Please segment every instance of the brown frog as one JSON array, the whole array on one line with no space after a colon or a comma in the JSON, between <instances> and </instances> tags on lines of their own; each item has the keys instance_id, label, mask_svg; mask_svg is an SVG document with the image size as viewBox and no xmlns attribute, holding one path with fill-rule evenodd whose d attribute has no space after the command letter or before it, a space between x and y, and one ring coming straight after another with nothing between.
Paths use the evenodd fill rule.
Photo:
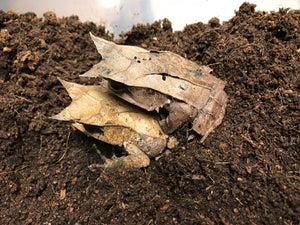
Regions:
<instances>
[{"instance_id":1,"label":"brown frog","mask_svg":"<svg viewBox=\"0 0 300 225\"><path fill-rule=\"evenodd\" d=\"M94 36L90 34L102 59L98 64L94 65L92 69L81 75L88 77L99 77L104 78L103 84L107 86L112 94L130 103L149 111L158 111L160 116L159 122L164 131L169 134L179 127L183 122L191 122L193 130L202 135L201 142L205 140L209 133L220 124L224 116L227 100L227 96L224 90L225 83L221 80L211 75L211 69L206 66L201 66L176 54L166 51L149 51L139 47L133 46L119 45Z\"/></svg>"},{"instance_id":2,"label":"brown frog","mask_svg":"<svg viewBox=\"0 0 300 225\"><path fill-rule=\"evenodd\" d=\"M54 119L74 122L73 126L86 134L104 142L114 145L122 146L128 152L127 156L122 157L111 160L106 160L104 167L144 167L148 166L150 162L149 157L154 157L160 154L166 147L167 141L167 137L161 129L156 119L149 113L114 96L107 93L107 89L104 85L92 86L87 86L60 80L72 99L72 103L61 112L50 118Z\"/></svg>"}]
</instances>

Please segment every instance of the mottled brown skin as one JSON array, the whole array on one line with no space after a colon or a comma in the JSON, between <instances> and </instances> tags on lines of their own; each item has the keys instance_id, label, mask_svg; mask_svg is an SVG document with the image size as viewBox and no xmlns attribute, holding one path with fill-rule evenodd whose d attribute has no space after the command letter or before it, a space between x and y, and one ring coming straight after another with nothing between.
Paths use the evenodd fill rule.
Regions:
<instances>
[{"instance_id":1,"label":"mottled brown skin","mask_svg":"<svg viewBox=\"0 0 300 225\"><path fill-rule=\"evenodd\" d=\"M108 94L105 87L101 85L95 86L87 86L60 80L72 99L72 103L61 112L51 118L55 119L74 122L73 126L77 129L90 136L109 144L116 145L124 148L128 155L123 157L117 158L113 160L106 160L104 167L108 167L112 168L119 167L145 167L149 165L150 161L149 157L154 157L160 154L166 148L167 142L167 136L164 134L155 118L151 115L143 110L120 99L115 96Z\"/></svg>"},{"instance_id":2,"label":"mottled brown skin","mask_svg":"<svg viewBox=\"0 0 300 225\"><path fill-rule=\"evenodd\" d=\"M176 54L166 51L150 51L134 46L124 46L116 44L94 36L91 34L93 40L99 53L102 55L102 60L81 76L105 78L103 82L107 86L111 93L126 101L149 111L157 111L160 115L159 121L164 131L169 134L176 130L181 125L186 122L192 123L192 129L202 136L201 142L220 124L224 116L227 102L227 96L224 90L225 83L221 80L215 77L210 74L212 70L206 66L201 66Z\"/></svg>"}]
</instances>

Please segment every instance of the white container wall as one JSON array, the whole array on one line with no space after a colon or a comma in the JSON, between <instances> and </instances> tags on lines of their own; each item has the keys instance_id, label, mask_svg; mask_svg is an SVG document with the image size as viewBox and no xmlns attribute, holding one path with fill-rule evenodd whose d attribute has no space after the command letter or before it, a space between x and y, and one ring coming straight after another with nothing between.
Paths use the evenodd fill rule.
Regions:
<instances>
[{"instance_id":1,"label":"white container wall","mask_svg":"<svg viewBox=\"0 0 300 225\"><path fill-rule=\"evenodd\" d=\"M159 19L168 18L172 23L174 30L181 30L187 24L201 21L206 23L211 17L217 17L222 21L227 20L234 16L234 13L245 0L158 0L71 0L38 0L0 0L0 9L6 10L11 9L18 12L23 13L30 11L35 12L38 16L42 16L43 12L51 10L55 12L59 17L74 15L78 15L81 21L92 21L98 24L105 25L107 29L117 35L123 31L125 32L130 30L133 24L142 23L151 23ZM250 0L248 1L257 5L256 10L271 11L277 10L280 8L285 8L300 9L300 0Z\"/></svg>"}]
</instances>

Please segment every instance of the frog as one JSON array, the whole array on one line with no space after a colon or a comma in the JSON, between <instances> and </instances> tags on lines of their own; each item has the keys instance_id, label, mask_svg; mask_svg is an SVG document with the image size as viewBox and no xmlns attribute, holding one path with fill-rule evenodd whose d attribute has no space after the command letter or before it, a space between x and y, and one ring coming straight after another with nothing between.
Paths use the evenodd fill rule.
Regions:
<instances>
[{"instance_id":1,"label":"frog","mask_svg":"<svg viewBox=\"0 0 300 225\"><path fill-rule=\"evenodd\" d=\"M111 159L106 158L103 167L108 168L117 168L121 167L126 168L138 168L147 167L150 163L150 159L161 154L166 147L168 135L164 133L154 116L150 113L134 105L130 104L115 96L108 93L108 89L104 84L100 85L84 85L66 81L58 78L61 83L67 91L72 100L71 104L64 109L59 113L50 118L53 119L72 122L72 126L87 135L106 143L122 147L128 154L128 155Z\"/></svg>"},{"instance_id":2,"label":"frog","mask_svg":"<svg viewBox=\"0 0 300 225\"><path fill-rule=\"evenodd\" d=\"M200 142L203 143L208 136L223 120L228 99L228 97L224 90L225 82L218 78L212 75L212 69L204 65L200 65L177 54L167 51L159 51L147 50L138 46L122 45L97 37L90 33L92 39L98 52L102 57L99 63L95 64L91 69L79 76L99 78L107 86L110 93L130 103L150 112L157 111L157 119L163 131L167 134L171 134L177 129L185 123L191 124L191 129L201 136Z\"/></svg>"}]
</instances>

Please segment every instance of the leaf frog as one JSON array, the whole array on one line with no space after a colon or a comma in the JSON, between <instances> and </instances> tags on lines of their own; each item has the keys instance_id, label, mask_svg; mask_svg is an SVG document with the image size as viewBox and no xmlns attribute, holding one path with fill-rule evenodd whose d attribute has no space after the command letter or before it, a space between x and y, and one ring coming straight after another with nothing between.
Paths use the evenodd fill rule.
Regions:
<instances>
[{"instance_id":1,"label":"leaf frog","mask_svg":"<svg viewBox=\"0 0 300 225\"><path fill-rule=\"evenodd\" d=\"M148 111L157 111L160 117L159 122L164 132L170 134L185 122L191 122L193 130L202 135L201 142L221 123L224 116L228 97L224 91L225 82L209 74L212 70L206 66L200 66L196 63L171 52L165 51L149 51L139 47L134 46L118 45L112 42L90 35L98 51L102 55L102 60L81 76L92 77L101 77L109 88L109 92L126 101Z\"/></svg>"},{"instance_id":2,"label":"leaf frog","mask_svg":"<svg viewBox=\"0 0 300 225\"><path fill-rule=\"evenodd\" d=\"M72 99L71 104L58 114L50 118L54 119L74 122L73 126L86 134L104 142L114 145L122 146L128 152L127 156L120 157L113 160L107 160L104 167L110 167L114 168L119 167L145 167L149 165L150 161L149 157L154 157L160 154L166 147L167 141L167 137L161 129L157 121L152 114L146 111L128 103L111 94L107 93L107 88L103 85L91 86L87 86L65 81L59 79Z\"/></svg>"}]
</instances>

